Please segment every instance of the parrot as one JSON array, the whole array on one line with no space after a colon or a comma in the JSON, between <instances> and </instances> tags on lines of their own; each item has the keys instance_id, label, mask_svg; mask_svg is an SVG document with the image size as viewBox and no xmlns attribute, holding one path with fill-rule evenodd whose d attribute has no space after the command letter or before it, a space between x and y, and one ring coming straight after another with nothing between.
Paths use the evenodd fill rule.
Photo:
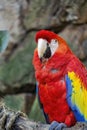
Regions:
<instances>
[{"instance_id":1,"label":"parrot","mask_svg":"<svg viewBox=\"0 0 87 130\"><path fill-rule=\"evenodd\" d=\"M33 62L34 67L35 71L35 76L37 83L37 88L38 98L45 117L46 121L50 126L49 130L61 130L62 128L74 126L76 122L86 122L87 120L87 72L86 68L83 64L75 55L72 51L67 43L62 37L55 33L51 31L47 30L40 30L35 34L36 47L34 51Z\"/></svg>"}]
</instances>

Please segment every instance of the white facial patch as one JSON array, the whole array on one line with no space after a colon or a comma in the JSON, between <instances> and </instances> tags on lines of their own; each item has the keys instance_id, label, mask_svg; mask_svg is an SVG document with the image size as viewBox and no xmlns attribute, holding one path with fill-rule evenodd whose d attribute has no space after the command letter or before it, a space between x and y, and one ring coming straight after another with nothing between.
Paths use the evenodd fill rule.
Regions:
<instances>
[{"instance_id":1,"label":"white facial patch","mask_svg":"<svg viewBox=\"0 0 87 130\"><path fill-rule=\"evenodd\" d=\"M52 56L54 54L58 47L58 41L54 39L52 39L49 45L51 50Z\"/></svg>"},{"instance_id":2,"label":"white facial patch","mask_svg":"<svg viewBox=\"0 0 87 130\"><path fill-rule=\"evenodd\" d=\"M47 47L47 40L41 38L39 39L38 40L38 55L40 59L43 55Z\"/></svg>"}]
</instances>

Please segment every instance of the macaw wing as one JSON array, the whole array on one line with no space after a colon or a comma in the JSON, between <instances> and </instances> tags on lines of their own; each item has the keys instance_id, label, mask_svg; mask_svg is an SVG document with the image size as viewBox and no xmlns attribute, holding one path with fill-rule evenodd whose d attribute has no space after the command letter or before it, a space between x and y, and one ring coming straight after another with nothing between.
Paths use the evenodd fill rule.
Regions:
<instances>
[{"instance_id":1,"label":"macaw wing","mask_svg":"<svg viewBox=\"0 0 87 130\"><path fill-rule=\"evenodd\" d=\"M67 101L70 107L74 113L75 116L77 121L87 121L87 90L84 86L84 85L79 77L79 76L76 75L75 72L68 72L68 73L65 77L66 82L67 94Z\"/></svg>"}]
</instances>

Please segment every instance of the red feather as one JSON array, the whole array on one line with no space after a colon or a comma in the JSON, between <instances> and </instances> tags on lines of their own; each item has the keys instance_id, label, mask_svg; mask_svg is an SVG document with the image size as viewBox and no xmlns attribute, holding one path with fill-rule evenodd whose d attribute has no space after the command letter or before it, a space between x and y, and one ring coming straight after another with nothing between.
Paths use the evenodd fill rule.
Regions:
<instances>
[{"instance_id":1,"label":"red feather","mask_svg":"<svg viewBox=\"0 0 87 130\"><path fill-rule=\"evenodd\" d=\"M50 42L52 37L54 40L57 36L58 37L55 33L52 32L48 33L50 32L46 30L42 30L36 33L36 35L35 40L36 38L36 42L38 42L38 38L42 38L48 40L46 41Z\"/></svg>"}]
</instances>

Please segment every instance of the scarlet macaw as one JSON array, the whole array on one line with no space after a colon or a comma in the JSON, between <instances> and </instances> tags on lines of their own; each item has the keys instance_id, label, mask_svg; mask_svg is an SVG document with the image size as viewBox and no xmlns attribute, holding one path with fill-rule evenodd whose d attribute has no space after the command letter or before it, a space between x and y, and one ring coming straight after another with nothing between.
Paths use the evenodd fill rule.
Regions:
<instances>
[{"instance_id":1,"label":"scarlet macaw","mask_svg":"<svg viewBox=\"0 0 87 130\"><path fill-rule=\"evenodd\" d=\"M37 47L34 52L33 64L35 69L35 73L36 79L38 82L38 91L39 99L43 109L46 119L47 123L51 123L51 125L50 130L54 130L52 129L58 130L62 129L64 127L69 126L73 126L76 122L77 121L87 121L87 101L86 103L87 97L87 71L83 64L80 61L73 53L70 49L65 40L53 32L45 30L42 30L36 33L36 37Z\"/></svg>"}]
</instances>

